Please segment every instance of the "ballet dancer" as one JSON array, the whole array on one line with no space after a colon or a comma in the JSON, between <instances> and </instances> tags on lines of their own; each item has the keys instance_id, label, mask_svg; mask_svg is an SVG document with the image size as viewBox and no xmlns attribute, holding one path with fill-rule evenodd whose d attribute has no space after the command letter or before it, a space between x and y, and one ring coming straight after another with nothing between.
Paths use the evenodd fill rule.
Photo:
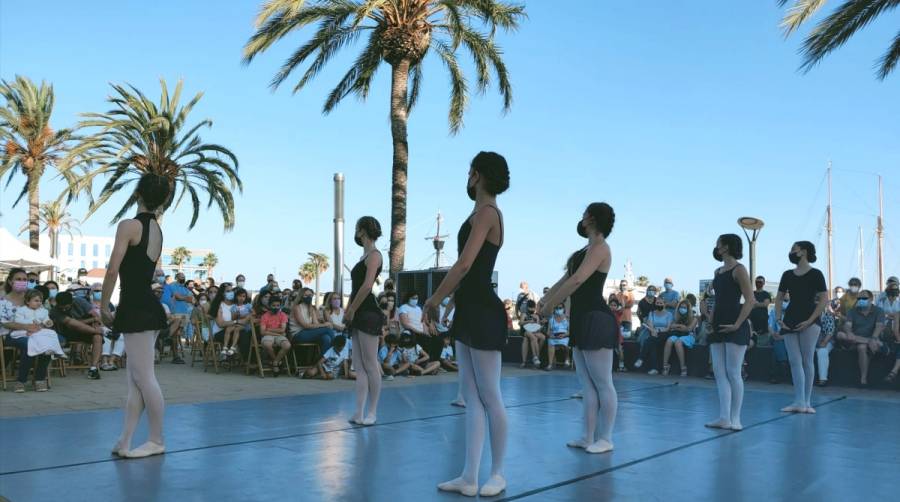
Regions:
<instances>
[{"instance_id":1,"label":"ballet dancer","mask_svg":"<svg viewBox=\"0 0 900 502\"><path fill-rule=\"evenodd\" d=\"M440 490L471 496L478 494L478 475L486 429L489 424L492 465L490 479L481 487L480 496L497 496L506 489L503 467L507 438L507 417L500 390L501 352L506 343L507 321L504 305L492 288L492 275L498 253L503 243L503 220L495 198L509 188L509 171L505 158L494 152L480 152L472 161L468 175L467 194L476 203L473 212L460 228L458 235L458 259L425 305L425 319L439 321L439 306L442 300L454 292L455 310L451 333L454 338L460 378L466 405L465 465L461 476L438 485Z\"/></svg>"},{"instance_id":2,"label":"ballet dancer","mask_svg":"<svg viewBox=\"0 0 900 502\"><path fill-rule=\"evenodd\" d=\"M577 373L582 385L584 424L583 436L566 444L570 447L584 449L589 453L603 453L613 451L611 436L617 411L617 395L612 380L613 354L618 345L619 328L614 315L604 299L604 286L612 260L610 247L606 240L614 225L615 213L607 203L591 203L584 212L577 226L578 235L588 239L588 245L575 253L569 258L565 273L542 301L544 305L542 315L549 315L555 306L571 297L570 338ZM598 416L603 413L599 437L595 439Z\"/></svg>"},{"instance_id":3,"label":"ballet dancer","mask_svg":"<svg viewBox=\"0 0 900 502\"><path fill-rule=\"evenodd\" d=\"M375 424L377 417L377 407L381 389L381 372L378 358L379 338L386 320L372 292L375 279L381 274L383 259L381 253L377 250L375 242L382 234L380 223L373 217L364 215L356 224L354 241L365 250L362 258L351 270L352 291L349 305L345 312L344 321L353 331L353 348L352 353L353 365L356 371L356 411L350 422L354 424L369 426Z\"/></svg>"},{"instance_id":4,"label":"ballet dancer","mask_svg":"<svg viewBox=\"0 0 900 502\"><path fill-rule=\"evenodd\" d=\"M100 304L102 321L111 326L114 332L122 333L128 356L127 373L128 389L123 430L111 453L117 457L138 458L165 453L162 431L165 403L155 374L154 361L154 347L159 331L167 327L167 319L161 304L150 290L162 248L163 234L156 220L156 213L169 198L170 190L168 179L149 172L141 177L133 196L139 210L135 218L121 221L118 226L112 251L103 284ZM149 427L148 441L134 450L130 449L132 438L141 416L146 408ZM118 278L121 282L119 304L114 316L109 310L110 300Z\"/></svg>"},{"instance_id":5,"label":"ballet dancer","mask_svg":"<svg viewBox=\"0 0 900 502\"><path fill-rule=\"evenodd\" d=\"M737 234L724 234L719 237L713 250L713 257L724 264L715 271L712 287L716 294L716 300L712 316L712 331L709 336L709 344L715 379L718 392L720 413L717 420L706 424L706 427L742 431L741 412L744 390L741 371L745 353L750 339L751 330L748 318L755 304L755 299L748 271L738 260L742 258L742 240ZM743 307L740 300L743 295Z\"/></svg>"},{"instance_id":6,"label":"ballet dancer","mask_svg":"<svg viewBox=\"0 0 900 502\"><path fill-rule=\"evenodd\" d=\"M814 355L821 328L819 321L829 302L828 290L824 276L821 271L811 266L817 259L814 245L807 241L793 243L789 255L789 261L796 266L782 274L775 302L776 319L780 319L779 324L788 355L794 389L794 400L792 404L783 408L781 412L794 413L816 413L811 404L811 398L814 380ZM790 294L790 301L786 310L782 313L782 304L785 294Z\"/></svg>"}]
</instances>

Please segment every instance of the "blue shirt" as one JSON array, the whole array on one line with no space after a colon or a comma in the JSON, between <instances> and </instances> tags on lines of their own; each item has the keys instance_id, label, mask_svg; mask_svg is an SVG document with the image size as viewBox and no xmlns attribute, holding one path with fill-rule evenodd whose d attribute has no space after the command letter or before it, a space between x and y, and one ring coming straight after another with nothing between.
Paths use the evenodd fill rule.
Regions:
<instances>
[{"instance_id":1,"label":"blue shirt","mask_svg":"<svg viewBox=\"0 0 900 502\"><path fill-rule=\"evenodd\" d=\"M668 304L673 302L677 303L680 299L680 293L673 289L667 291L663 291L660 295L667 304L667 310L674 311L674 307L669 307Z\"/></svg>"},{"instance_id":2,"label":"blue shirt","mask_svg":"<svg viewBox=\"0 0 900 502\"><path fill-rule=\"evenodd\" d=\"M651 325L656 329L662 329L674 321L674 316L671 312L666 310L660 313L655 311L651 313L648 317Z\"/></svg>"},{"instance_id":3,"label":"blue shirt","mask_svg":"<svg viewBox=\"0 0 900 502\"><path fill-rule=\"evenodd\" d=\"M187 296L193 294L185 285L174 282L165 287L163 292L162 301L168 305L173 314L190 314L191 309L191 305L188 301L175 300L174 295Z\"/></svg>"},{"instance_id":4,"label":"blue shirt","mask_svg":"<svg viewBox=\"0 0 900 502\"><path fill-rule=\"evenodd\" d=\"M564 333L568 334L569 330L569 320L565 318L561 321L557 321L555 316L552 316L549 321L550 334L555 335L560 333Z\"/></svg>"}]
</instances>

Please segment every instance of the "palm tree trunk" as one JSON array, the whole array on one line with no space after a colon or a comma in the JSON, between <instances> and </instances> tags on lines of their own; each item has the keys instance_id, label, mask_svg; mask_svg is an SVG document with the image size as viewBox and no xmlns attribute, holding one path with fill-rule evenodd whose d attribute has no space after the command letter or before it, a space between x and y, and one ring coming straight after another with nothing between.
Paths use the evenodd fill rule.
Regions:
<instances>
[{"instance_id":1,"label":"palm tree trunk","mask_svg":"<svg viewBox=\"0 0 900 502\"><path fill-rule=\"evenodd\" d=\"M32 249L39 250L39 231L40 227L39 200L39 190L40 170L34 167L29 174L27 184L28 182L29 219L28 223L29 233L29 245Z\"/></svg>"},{"instance_id":2,"label":"palm tree trunk","mask_svg":"<svg viewBox=\"0 0 900 502\"><path fill-rule=\"evenodd\" d=\"M390 113L393 148L392 183L391 229L389 257L391 274L401 271L404 265L405 253L407 206L407 175L408 171L407 110L408 76L410 61L404 60L392 66L391 108Z\"/></svg>"},{"instance_id":3,"label":"palm tree trunk","mask_svg":"<svg viewBox=\"0 0 900 502\"><path fill-rule=\"evenodd\" d=\"M315 291L314 304L317 308L319 305L319 275L318 270L315 275Z\"/></svg>"},{"instance_id":4,"label":"palm tree trunk","mask_svg":"<svg viewBox=\"0 0 900 502\"><path fill-rule=\"evenodd\" d=\"M49 278L52 280L56 280L56 264L58 241L58 230L49 229L51 250L50 255L53 260L53 264L50 270Z\"/></svg>"}]
</instances>

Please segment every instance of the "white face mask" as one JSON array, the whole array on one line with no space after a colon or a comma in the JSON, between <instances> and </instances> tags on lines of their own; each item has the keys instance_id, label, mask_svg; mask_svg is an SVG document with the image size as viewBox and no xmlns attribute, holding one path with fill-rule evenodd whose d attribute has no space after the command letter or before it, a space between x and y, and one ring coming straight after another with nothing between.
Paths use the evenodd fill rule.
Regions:
<instances>
[{"instance_id":1,"label":"white face mask","mask_svg":"<svg viewBox=\"0 0 900 502\"><path fill-rule=\"evenodd\" d=\"M854 294L856 294L858 293L860 288L857 286L851 286L849 289L850 292Z\"/></svg>"},{"instance_id":2,"label":"white face mask","mask_svg":"<svg viewBox=\"0 0 900 502\"><path fill-rule=\"evenodd\" d=\"M408 303L410 306L415 307L419 304L418 303L417 299L410 299L410 300Z\"/></svg>"}]
</instances>

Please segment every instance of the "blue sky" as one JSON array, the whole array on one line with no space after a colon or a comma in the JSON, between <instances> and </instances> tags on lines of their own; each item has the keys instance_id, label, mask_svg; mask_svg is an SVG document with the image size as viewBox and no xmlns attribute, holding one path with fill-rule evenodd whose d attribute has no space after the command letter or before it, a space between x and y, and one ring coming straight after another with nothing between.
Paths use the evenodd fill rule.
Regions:
<instances>
[{"instance_id":1,"label":"blue sky","mask_svg":"<svg viewBox=\"0 0 900 502\"><path fill-rule=\"evenodd\" d=\"M874 78L873 63L895 35L900 17L895 12L876 22L807 75L798 74L800 36L785 40L778 28L781 13L772 1L727 3L711 0L684 2L603 2L571 0L563 11L558 2L527 1L529 18L517 33L499 36L514 83L514 109L504 116L496 93L472 99L463 132L450 137L447 127L448 89L446 73L436 60L427 60L423 93L409 123L410 165L407 268L427 263L435 213L442 210L452 237L472 207L464 192L468 160L481 149L502 152L511 165L512 187L499 201L506 215L507 239L498 263L502 296L511 296L522 278L537 288L555 281L568 254L582 244L574 229L586 203L607 200L617 211L617 225L610 238L615 260L611 275L621 275L626 258L657 284L670 274L679 288L692 289L716 267L710 251L718 234L737 231L736 218L751 214L768 222L760 237L758 270L775 280L789 264L786 256L792 241L805 238L824 246L824 173L828 160L834 161L836 276L842 282L856 272L857 228L863 226L868 278L874 278L875 172L885 175L887 273L900 273L900 149L900 71L882 83ZM389 71L381 70L367 104L350 98L328 117L321 114L323 100L357 52L347 49L303 93L291 95L294 79L273 94L267 84L288 53L309 37L309 32L294 34L245 68L240 62L241 48L250 35L259 1L73 2L8 0L0 3L0 77L10 79L17 74L54 83L56 94L55 127L74 125L80 112L107 110L108 82L130 82L156 98L159 77L185 81L185 94L206 93L192 115L195 122L208 116L214 123L203 139L229 146L239 158L245 193L237 199L237 229L225 234L217 213L203 214L196 229L187 232L190 211L183 207L165 220L166 244L214 248L221 261L215 276L231 278L240 271L261 285L265 274L274 270L281 281L292 278L310 250L331 254L332 174L341 170L347 177L347 219L372 214L388 229L391 153L388 108ZM0 194L3 227L17 229L26 216L26 206L12 207L21 179ZM82 226L84 234L113 234L108 222L119 206L111 203ZM42 200L57 195L60 185L47 177L42 185ZM352 264L359 254L351 245L345 259ZM86 211L79 204L71 210L78 218ZM455 258L455 241L447 244Z\"/></svg>"}]
</instances>

